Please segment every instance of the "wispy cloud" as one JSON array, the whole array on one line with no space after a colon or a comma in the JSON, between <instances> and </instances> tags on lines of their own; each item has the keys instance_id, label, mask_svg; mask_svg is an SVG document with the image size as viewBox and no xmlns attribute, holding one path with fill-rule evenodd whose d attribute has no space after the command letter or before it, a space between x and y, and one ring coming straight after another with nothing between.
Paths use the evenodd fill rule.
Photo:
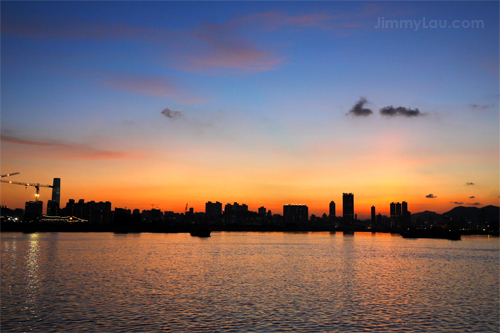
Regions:
<instances>
[{"instance_id":1,"label":"wispy cloud","mask_svg":"<svg viewBox=\"0 0 500 333\"><path fill-rule=\"evenodd\" d=\"M329 14L324 12L319 13L305 14L293 16L282 12L270 11L261 13L253 14L231 20L228 24L234 25L247 24L249 23L253 25L256 23L265 29L269 30L273 30L288 26L290 27L311 28L330 29L334 19L338 18L338 16Z\"/></svg>"},{"instance_id":2,"label":"wispy cloud","mask_svg":"<svg viewBox=\"0 0 500 333\"><path fill-rule=\"evenodd\" d=\"M374 112L370 109L366 108L364 108L364 105L368 103L367 99L365 97L361 97L350 110L346 115L361 116L368 116L372 114Z\"/></svg>"},{"instance_id":3,"label":"wispy cloud","mask_svg":"<svg viewBox=\"0 0 500 333\"><path fill-rule=\"evenodd\" d=\"M291 15L285 12L271 11L254 14L234 19L228 22L228 24L239 25L249 25L253 28L269 30L270 31L283 28L313 28L335 32L344 34L350 28L358 28L371 29L373 25L373 18L380 14L384 6L371 3L358 6L350 10L330 12L320 12L295 15Z\"/></svg>"},{"instance_id":4,"label":"wispy cloud","mask_svg":"<svg viewBox=\"0 0 500 333\"><path fill-rule=\"evenodd\" d=\"M173 120L180 119L186 119L184 115L181 112L177 111L173 111L167 108L160 112L168 118Z\"/></svg>"},{"instance_id":5,"label":"wispy cloud","mask_svg":"<svg viewBox=\"0 0 500 333\"><path fill-rule=\"evenodd\" d=\"M471 197L468 197L472 199L476 197L474 196L470 196Z\"/></svg>"},{"instance_id":6,"label":"wispy cloud","mask_svg":"<svg viewBox=\"0 0 500 333\"><path fill-rule=\"evenodd\" d=\"M420 112L418 108L413 109L400 106L398 107L394 107L391 105L380 109L379 112L382 116L397 116L414 117L426 115L425 113Z\"/></svg>"},{"instance_id":7,"label":"wispy cloud","mask_svg":"<svg viewBox=\"0 0 500 333\"><path fill-rule=\"evenodd\" d=\"M428 194L430 195L426 195L426 198L436 198L438 197L432 194Z\"/></svg>"},{"instance_id":8,"label":"wispy cloud","mask_svg":"<svg viewBox=\"0 0 500 333\"><path fill-rule=\"evenodd\" d=\"M287 29L293 33L294 29L318 29L332 31L343 34L347 31L356 31L352 28L368 28L373 26L373 19L384 7L377 4L364 4L349 10L330 12L320 11L295 15L280 11L270 11L232 18L222 23L213 23L206 21L196 25L180 29L138 26L128 23L111 24L102 22L92 22L68 17L63 20L45 21L39 18L19 22L6 20L2 21L2 35L36 39L57 40L66 39L70 40L117 41L131 41L154 44L156 52L150 55L151 59L159 60L163 65L191 71L234 70L245 72L253 72L273 70L286 61L286 57L276 52L276 48L262 45L256 37L258 33L268 32L279 29ZM133 90L138 88L134 85L124 87Z\"/></svg>"},{"instance_id":9,"label":"wispy cloud","mask_svg":"<svg viewBox=\"0 0 500 333\"><path fill-rule=\"evenodd\" d=\"M473 203L467 203L467 205L478 206L482 204L478 202L477 202Z\"/></svg>"},{"instance_id":10,"label":"wispy cloud","mask_svg":"<svg viewBox=\"0 0 500 333\"><path fill-rule=\"evenodd\" d=\"M106 150L93 147L89 145L59 142L55 141L47 141L38 139L36 140L16 137L2 134L1 137L2 142L6 143L22 145L29 147L30 146L45 147L50 154L51 157L55 157L75 159L111 159L132 157L134 155L130 153Z\"/></svg>"},{"instance_id":11,"label":"wispy cloud","mask_svg":"<svg viewBox=\"0 0 500 333\"><path fill-rule=\"evenodd\" d=\"M181 100L180 103L185 104L194 104L205 103L213 101L213 99L207 98L193 98L195 99L191 99Z\"/></svg>"},{"instance_id":12,"label":"wispy cloud","mask_svg":"<svg viewBox=\"0 0 500 333\"><path fill-rule=\"evenodd\" d=\"M172 97L184 92L179 86L174 83L172 79L156 76L137 75L120 73L103 73L97 80L113 88L130 92L153 96L160 97Z\"/></svg>"},{"instance_id":13,"label":"wispy cloud","mask_svg":"<svg viewBox=\"0 0 500 333\"><path fill-rule=\"evenodd\" d=\"M256 71L266 71L274 68L283 62L283 58L278 56L273 52L257 45L241 31L239 26L232 24L213 24L207 23L182 30L177 30L162 28L144 28L126 24L118 24L114 25L79 21L53 22L49 24L35 20L25 24L18 24L7 22L2 24L2 34L28 38L47 39L73 39L96 40L131 40L143 43L148 42L160 46L159 50L164 56L163 62L170 66L174 66L189 70L201 70L209 68L216 68L237 69L251 72ZM154 54L153 58L158 59L158 54Z\"/></svg>"},{"instance_id":14,"label":"wispy cloud","mask_svg":"<svg viewBox=\"0 0 500 333\"><path fill-rule=\"evenodd\" d=\"M476 184L472 182L468 182L464 185L471 186Z\"/></svg>"},{"instance_id":15,"label":"wispy cloud","mask_svg":"<svg viewBox=\"0 0 500 333\"><path fill-rule=\"evenodd\" d=\"M491 108L495 106L494 104L486 104L482 105L478 104L469 104L469 106L473 109L486 109Z\"/></svg>"},{"instance_id":16,"label":"wispy cloud","mask_svg":"<svg viewBox=\"0 0 500 333\"><path fill-rule=\"evenodd\" d=\"M450 203L452 203L456 205L461 205L465 203L463 202L450 201Z\"/></svg>"}]
</instances>

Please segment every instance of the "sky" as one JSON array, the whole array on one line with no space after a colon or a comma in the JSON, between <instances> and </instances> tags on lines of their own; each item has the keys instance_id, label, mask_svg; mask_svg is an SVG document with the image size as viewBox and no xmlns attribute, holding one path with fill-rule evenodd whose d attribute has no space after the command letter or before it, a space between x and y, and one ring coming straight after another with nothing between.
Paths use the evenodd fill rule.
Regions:
<instances>
[{"instance_id":1,"label":"sky","mask_svg":"<svg viewBox=\"0 0 500 333\"><path fill-rule=\"evenodd\" d=\"M42 2L1 2L1 174L21 172L7 180L52 184L53 178L61 178L61 206L71 199L111 201L114 208L145 209L184 212L185 205L204 212L205 202L244 203L255 211L262 206L281 215L284 204L307 204L310 214L328 213L329 202L335 200L338 216L342 212L342 193L353 193L355 214L366 219L373 204L382 215L388 215L390 202L407 201L411 213L427 210L443 213L457 206L499 205L499 2ZM1 183L1 204L11 208L23 208L26 201L34 200L35 188ZM40 200L51 199L51 188L40 188Z\"/></svg>"}]
</instances>

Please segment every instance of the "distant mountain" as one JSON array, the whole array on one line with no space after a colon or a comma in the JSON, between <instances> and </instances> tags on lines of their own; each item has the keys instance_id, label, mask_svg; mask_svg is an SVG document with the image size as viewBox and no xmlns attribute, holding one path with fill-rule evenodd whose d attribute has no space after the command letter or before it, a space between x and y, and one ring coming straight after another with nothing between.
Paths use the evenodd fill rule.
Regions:
<instances>
[{"instance_id":1,"label":"distant mountain","mask_svg":"<svg viewBox=\"0 0 500 333\"><path fill-rule=\"evenodd\" d=\"M426 211L418 213L412 214L412 221L416 221L418 219L423 222L425 221L429 222L432 221L437 222L441 221L444 216L445 215L451 218L455 218L459 215L460 220L469 220L473 221L475 220L496 221L500 221L500 207L491 205L480 208L474 207L470 207L458 206L443 214L439 214L431 211Z\"/></svg>"},{"instance_id":2,"label":"distant mountain","mask_svg":"<svg viewBox=\"0 0 500 333\"><path fill-rule=\"evenodd\" d=\"M489 221L500 221L500 207L491 205L487 206L486 206L480 209L483 214L484 212L485 218Z\"/></svg>"},{"instance_id":3,"label":"distant mountain","mask_svg":"<svg viewBox=\"0 0 500 333\"><path fill-rule=\"evenodd\" d=\"M418 213L412 214L411 217L412 221L414 222L418 221L416 220L418 219L423 222L427 221L428 222L432 222L430 221L436 222L441 220L441 214L438 214L438 213L426 210L426 211Z\"/></svg>"},{"instance_id":4,"label":"distant mountain","mask_svg":"<svg viewBox=\"0 0 500 333\"><path fill-rule=\"evenodd\" d=\"M478 220L480 216L480 208L474 207L470 207L458 206L447 212L442 215L446 215L449 217L454 218L458 215L459 216L462 221L462 219L469 220Z\"/></svg>"}]
</instances>

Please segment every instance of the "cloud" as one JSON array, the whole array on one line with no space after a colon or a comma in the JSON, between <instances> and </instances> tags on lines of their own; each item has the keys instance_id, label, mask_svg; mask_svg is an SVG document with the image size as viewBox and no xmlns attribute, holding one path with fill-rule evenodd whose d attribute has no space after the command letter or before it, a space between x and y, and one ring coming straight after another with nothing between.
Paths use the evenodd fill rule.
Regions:
<instances>
[{"instance_id":1,"label":"cloud","mask_svg":"<svg viewBox=\"0 0 500 333\"><path fill-rule=\"evenodd\" d=\"M427 198L437 198L437 196L432 195L434 194L430 194L425 197Z\"/></svg>"},{"instance_id":2,"label":"cloud","mask_svg":"<svg viewBox=\"0 0 500 333\"><path fill-rule=\"evenodd\" d=\"M464 203L462 202L455 202L457 201L453 202L455 201L450 201L450 203L452 203L456 205L461 205Z\"/></svg>"},{"instance_id":3,"label":"cloud","mask_svg":"<svg viewBox=\"0 0 500 333\"><path fill-rule=\"evenodd\" d=\"M178 119L186 119L184 115L181 112L177 111L173 111L167 108L160 112L167 117L167 118L175 120Z\"/></svg>"},{"instance_id":4,"label":"cloud","mask_svg":"<svg viewBox=\"0 0 500 333\"><path fill-rule=\"evenodd\" d=\"M33 146L39 147L34 154L40 153L42 157L66 158L75 159L111 159L132 157L132 154L123 152L104 150L83 144L66 143L54 141L33 140L6 135L2 134L1 137L2 142L23 145L28 147ZM45 147L45 149L41 149L41 147Z\"/></svg>"},{"instance_id":5,"label":"cloud","mask_svg":"<svg viewBox=\"0 0 500 333\"><path fill-rule=\"evenodd\" d=\"M382 116L401 116L412 117L423 116L427 114L425 113L421 113L418 108L413 109L404 107L401 106L396 108L391 105L380 109L379 112Z\"/></svg>"},{"instance_id":6,"label":"cloud","mask_svg":"<svg viewBox=\"0 0 500 333\"><path fill-rule=\"evenodd\" d=\"M474 185L476 184L472 182L467 182L465 185L469 186Z\"/></svg>"},{"instance_id":7,"label":"cloud","mask_svg":"<svg viewBox=\"0 0 500 333\"><path fill-rule=\"evenodd\" d=\"M26 22L2 22L2 35L28 38L45 39L54 39L119 41L123 40L141 43L155 44L157 52L148 56L170 66L187 70L226 69L236 69L250 72L271 70L283 62L283 58L262 46L255 45L241 25L228 22L220 24L205 23L179 30L160 28L145 28L127 24L109 24L72 20L52 22L48 23L39 19Z\"/></svg>"},{"instance_id":8,"label":"cloud","mask_svg":"<svg viewBox=\"0 0 500 333\"><path fill-rule=\"evenodd\" d=\"M474 196L470 196L471 197L468 197L472 199L476 197Z\"/></svg>"},{"instance_id":9,"label":"cloud","mask_svg":"<svg viewBox=\"0 0 500 333\"><path fill-rule=\"evenodd\" d=\"M188 99L180 101L180 103L185 104L195 104L211 102L214 100L210 98L195 98L193 99Z\"/></svg>"},{"instance_id":10,"label":"cloud","mask_svg":"<svg viewBox=\"0 0 500 333\"><path fill-rule=\"evenodd\" d=\"M478 202L477 202L473 203L467 203L467 205L469 205L478 206L482 204Z\"/></svg>"},{"instance_id":11,"label":"cloud","mask_svg":"<svg viewBox=\"0 0 500 333\"><path fill-rule=\"evenodd\" d=\"M103 76L97 80L113 88L130 92L159 97L173 97L181 93L182 89L179 88L174 84L172 79L155 76L110 73L100 75Z\"/></svg>"},{"instance_id":12,"label":"cloud","mask_svg":"<svg viewBox=\"0 0 500 333\"><path fill-rule=\"evenodd\" d=\"M470 107L474 109L487 109L495 106L493 105L495 104L487 104L483 105L477 104L469 104Z\"/></svg>"},{"instance_id":13,"label":"cloud","mask_svg":"<svg viewBox=\"0 0 500 333\"><path fill-rule=\"evenodd\" d=\"M283 13L272 11L266 12L251 15L231 20L230 23L242 24L249 23L256 24L268 30L273 30L287 26L303 28L309 28L330 29L334 20L339 17L336 15L331 15L323 12L310 14L304 14L293 16Z\"/></svg>"},{"instance_id":14,"label":"cloud","mask_svg":"<svg viewBox=\"0 0 500 333\"><path fill-rule=\"evenodd\" d=\"M389 9L379 4L373 4L371 3L358 6L352 10L344 10L338 9L334 11L327 12L307 13L296 15L291 15L287 13L275 11L271 11L253 14L231 20L230 23L246 24L253 29L264 29L270 31L285 28L297 28L301 29L308 28L313 28L333 32L339 35L355 32L359 29L373 29L374 17L381 15L381 11L384 10L384 15L388 14ZM391 11L391 15L398 15L398 13Z\"/></svg>"},{"instance_id":15,"label":"cloud","mask_svg":"<svg viewBox=\"0 0 500 333\"><path fill-rule=\"evenodd\" d=\"M368 103L367 99L365 97L361 97L359 101L357 101L353 107L351 109L346 115L353 114L351 115L358 116L368 116L374 112L370 109L366 108L364 108L364 105Z\"/></svg>"}]
</instances>

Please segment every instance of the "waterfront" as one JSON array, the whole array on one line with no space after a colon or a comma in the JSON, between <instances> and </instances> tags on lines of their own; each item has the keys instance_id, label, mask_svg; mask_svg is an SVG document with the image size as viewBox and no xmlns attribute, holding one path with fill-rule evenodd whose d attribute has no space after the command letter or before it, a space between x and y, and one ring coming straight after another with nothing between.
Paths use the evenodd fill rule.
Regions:
<instances>
[{"instance_id":1,"label":"waterfront","mask_svg":"<svg viewBox=\"0 0 500 333\"><path fill-rule=\"evenodd\" d=\"M357 332L367 330L386 332L497 332L499 328L499 239L483 236L464 236L462 241L427 239L410 240L388 234L357 233L346 237L341 233L214 233L207 240L184 234L41 233L32 234L1 233L1 331L105 331L110 332L170 330L175 331L292 331L301 332L332 331Z\"/></svg>"}]
</instances>

